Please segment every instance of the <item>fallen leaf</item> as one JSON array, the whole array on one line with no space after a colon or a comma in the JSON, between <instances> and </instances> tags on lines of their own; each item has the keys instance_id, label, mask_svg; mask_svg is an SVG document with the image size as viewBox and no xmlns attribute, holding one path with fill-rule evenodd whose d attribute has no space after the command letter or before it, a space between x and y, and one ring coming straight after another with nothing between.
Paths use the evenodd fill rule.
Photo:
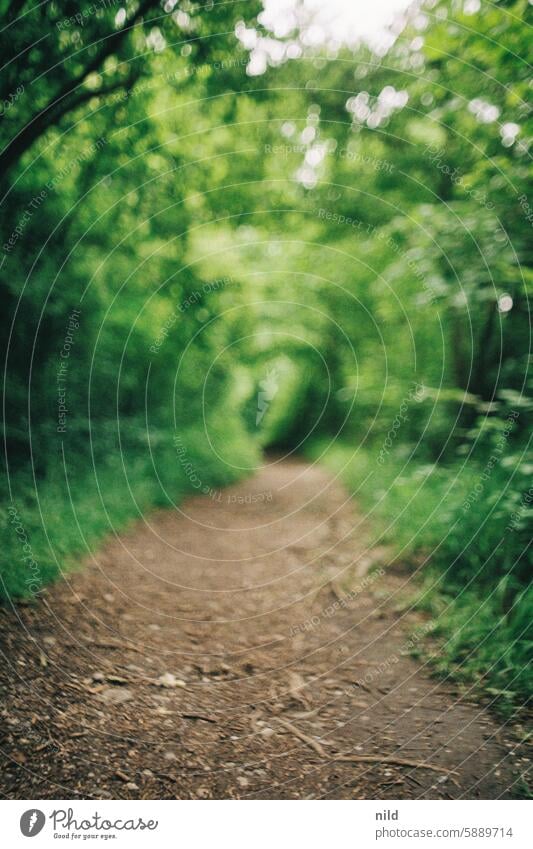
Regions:
<instances>
[{"instance_id":1,"label":"fallen leaf","mask_svg":"<svg viewBox=\"0 0 533 849\"><path fill-rule=\"evenodd\" d=\"M134 694L129 690L125 688L120 688L110 687L105 689L99 694L99 698L108 704L119 704L130 700L134 698Z\"/></svg>"},{"instance_id":2,"label":"fallen leaf","mask_svg":"<svg viewBox=\"0 0 533 849\"><path fill-rule=\"evenodd\" d=\"M162 687L166 688L187 687L186 682L182 680L177 678L171 673L167 672L160 676L156 681L156 685Z\"/></svg>"}]
</instances>

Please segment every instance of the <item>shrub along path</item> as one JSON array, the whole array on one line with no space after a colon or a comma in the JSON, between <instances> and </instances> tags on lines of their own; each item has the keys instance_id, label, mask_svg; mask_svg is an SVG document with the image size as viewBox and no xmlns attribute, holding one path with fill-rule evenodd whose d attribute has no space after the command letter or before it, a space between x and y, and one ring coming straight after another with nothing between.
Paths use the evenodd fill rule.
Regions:
<instances>
[{"instance_id":1,"label":"shrub along path","mask_svg":"<svg viewBox=\"0 0 533 849\"><path fill-rule=\"evenodd\" d=\"M79 572L52 587L35 603L0 613L4 659L2 666L2 745L1 792L8 798L489 798L517 796L526 763L508 727L465 694L460 695L450 684L435 681L409 651L429 628L422 615L401 613L410 576L386 568L386 552L364 548L367 533L342 488L321 469L295 460L268 465L252 479L207 497L191 498L177 510L153 512L93 555Z\"/></svg>"}]
</instances>

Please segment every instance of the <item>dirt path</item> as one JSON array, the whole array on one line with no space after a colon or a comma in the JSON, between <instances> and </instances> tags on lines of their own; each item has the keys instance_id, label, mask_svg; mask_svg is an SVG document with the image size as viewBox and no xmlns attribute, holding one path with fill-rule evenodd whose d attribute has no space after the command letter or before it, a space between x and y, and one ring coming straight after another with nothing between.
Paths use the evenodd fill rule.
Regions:
<instances>
[{"instance_id":1,"label":"dirt path","mask_svg":"<svg viewBox=\"0 0 533 849\"><path fill-rule=\"evenodd\" d=\"M189 499L180 510L156 512L99 551L81 572L49 590L39 604L0 614L5 659L2 665L2 793L9 798L489 798L514 796L524 763L509 734L484 708L459 698L451 686L438 683L409 655L409 634L417 641L427 625L421 617L400 615L398 605L408 576L379 569L383 552L365 550L364 530L343 490L318 468L287 461L267 466L255 478L209 497ZM397 760L433 765L443 771L401 764Z\"/></svg>"}]
</instances>

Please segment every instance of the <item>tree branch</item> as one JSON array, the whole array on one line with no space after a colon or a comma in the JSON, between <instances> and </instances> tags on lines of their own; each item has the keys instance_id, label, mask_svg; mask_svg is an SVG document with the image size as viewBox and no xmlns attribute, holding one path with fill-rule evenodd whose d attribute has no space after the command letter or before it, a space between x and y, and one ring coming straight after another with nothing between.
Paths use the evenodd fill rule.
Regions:
<instances>
[{"instance_id":1,"label":"tree branch","mask_svg":"<svg viewBox=\"0 0 533 849\"><path fill-rule=\"evenodd\" d=\"M123 28L110 36L97 54L75 78L69 81L57 95L53 97L43 109L33 117L0 154L0 169L4 177L8 171L34 143L45 132L66 114L78 105L93 96L97 96L101 92L84 92L76 98L70 97L80 87L90 74L98 70L106 59L116 51L126 36L152 6L156 6L159 0L144 0L135 13Z\"/></svg>"}]
</instances>

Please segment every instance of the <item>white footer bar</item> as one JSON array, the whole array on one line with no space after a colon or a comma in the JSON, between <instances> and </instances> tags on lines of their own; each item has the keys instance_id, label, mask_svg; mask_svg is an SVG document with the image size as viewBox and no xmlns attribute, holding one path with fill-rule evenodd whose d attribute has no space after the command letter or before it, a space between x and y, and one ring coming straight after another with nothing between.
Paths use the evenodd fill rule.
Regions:
<instances>
[{"instance_id":1,"label":"white footer bar","mask_svg":"<svg viewBox=\"0 0 533 849\"><path fill-rule=\"evenodd\" d=\"M533 803L528 801L218 801L36 801L0 801L3 845L7 848L30 845L36 849L62 845L131 847L166 846L205 849L227 845L235 849L290 849L324 849L328 847L363 849L367 847L458 847L503 846L512 849L530 849L533 845Z\"/></svg>"}]
</instances>

